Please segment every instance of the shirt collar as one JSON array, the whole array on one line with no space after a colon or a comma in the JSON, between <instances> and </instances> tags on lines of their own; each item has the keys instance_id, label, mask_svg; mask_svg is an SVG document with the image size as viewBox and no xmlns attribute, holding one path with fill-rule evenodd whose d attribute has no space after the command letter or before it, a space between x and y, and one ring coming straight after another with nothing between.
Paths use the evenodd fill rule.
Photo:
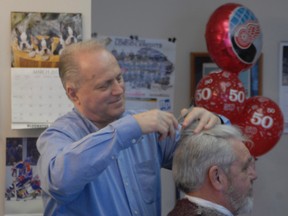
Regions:
<instances>
[{"instance_id":1,"label":"shirt collar","mask_svg":"<svg viewBox=\"0 0 288 216\"><path fill-rule=\"evenodd\" d=\"M185 194L185 198L186 198L191 202L196 203L196 204L201 206L204 207L211 208L215 209L220 212L227 216L233 216L233 215L229 210L222 206L215 203L211 202L207 200L202 199L197 197L186 195Z\"/></svg>"}]
</instances>

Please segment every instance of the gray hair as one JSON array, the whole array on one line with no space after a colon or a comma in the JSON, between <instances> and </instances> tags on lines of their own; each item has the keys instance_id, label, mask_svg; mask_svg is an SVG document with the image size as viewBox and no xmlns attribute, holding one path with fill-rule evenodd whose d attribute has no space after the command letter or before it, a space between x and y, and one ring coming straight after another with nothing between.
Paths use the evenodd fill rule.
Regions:
<instances>
[{"instance_id":1,"label":"gray hair","mask_svg":"<svg viewBox=\"0 0 288 216\"><path fill-rule=\"evenodd\" d=\"M96 39L90 39L90 40L78 42L70 45L66 47L63 51L60 56L59 69L59 74L63 86L65 90L66 88L67 81L71 82L74 88L78 88L80 86L81 82L81 77L79 74L79 65L77 60L77 56L85 52L92 52L100 50L106 50L105 46L104 45L101 41L97 41Z\"/></svg>"},{"instance_id":2,"label":"gray hair","mask_svg":"<svg viewBox=\"0 0 288 216\"><path fill-rule=\"evenodd\" d=\"M193 191L200 187L203 183L206 175L210 167L216 165L220 166L228 175L230 166L236 158L232 146L232 139L236 139L244 142L248 140L237 127L230 125L217 125L208 130L204 130L197 134L193 134L193 129L197 123L196 122L182 132L182 136L174 155L172 169L174 180L178 188L185 193L188 193Z\"/></svg>"}]
</instances>

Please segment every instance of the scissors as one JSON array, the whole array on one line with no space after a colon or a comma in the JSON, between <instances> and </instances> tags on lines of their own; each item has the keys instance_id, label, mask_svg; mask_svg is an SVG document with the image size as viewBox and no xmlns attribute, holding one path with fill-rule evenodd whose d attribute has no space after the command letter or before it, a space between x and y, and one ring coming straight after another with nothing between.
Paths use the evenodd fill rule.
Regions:
<instances>
[{"instance_id":1,"label":"scissors","mask_svg":"<svg viewBox=\"0 0 288 216\"><path fill-rule=\"evenodd\" d=\"M194 107L195 106L192 106L188 108L187 112L183 115L180 114L177 119L179 124L181 125L181 129L182 131L182 126L183 122L186 117Z\"/></svg>"}]
</instances>

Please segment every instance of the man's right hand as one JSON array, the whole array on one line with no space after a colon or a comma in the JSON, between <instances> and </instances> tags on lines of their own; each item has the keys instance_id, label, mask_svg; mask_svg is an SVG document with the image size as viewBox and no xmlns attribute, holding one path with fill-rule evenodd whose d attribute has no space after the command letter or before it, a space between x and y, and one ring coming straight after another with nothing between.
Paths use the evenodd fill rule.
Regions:
<instances>
[{"instance_id":1,"label":"man's right hand","mask_svg":"<svg viewBox=\"0 0 288 216\"><path fill-rule=\"evenodd\" d=\"M152 110L137 114L133 115L133 116L141 127L143 134L145 134L153 132L158 132L160 135L160 140L164 139L168 136L175 137L175 132L178 127L178 122L177 120L172 113L167 112L155 109L153 110Z\"/></svg>"}]
</instances>

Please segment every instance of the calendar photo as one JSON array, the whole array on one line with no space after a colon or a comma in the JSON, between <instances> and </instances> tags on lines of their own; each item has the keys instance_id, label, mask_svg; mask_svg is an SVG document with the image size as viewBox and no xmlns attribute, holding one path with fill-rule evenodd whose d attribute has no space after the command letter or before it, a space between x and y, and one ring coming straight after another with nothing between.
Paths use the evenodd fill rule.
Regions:
<instances>
[{"instance_id":1,"label":"calendar photo","mask_svg":"<svg viewBox=\"0 0 288 216\"><path fill-rule=\"evenodd\" d=\"M82 18L80 13L51 13L29 12L11 12L11 44L12 58L11 67L44 67L48 68L53 67L57 67L59 62L59 56L65 47L71 44L82 40Z\"/></svg>"}]
</instances>

